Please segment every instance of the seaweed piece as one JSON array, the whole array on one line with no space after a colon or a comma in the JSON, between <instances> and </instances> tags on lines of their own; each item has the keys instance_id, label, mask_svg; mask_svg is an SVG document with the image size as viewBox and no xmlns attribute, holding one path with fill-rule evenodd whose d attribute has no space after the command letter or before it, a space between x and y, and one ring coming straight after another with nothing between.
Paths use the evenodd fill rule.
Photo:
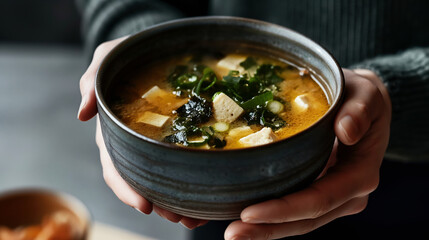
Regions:
<instances>
[{"instance_id":1,"label":"seaweed piece","mask_svg":"<svg viewBox=\"0 0 429 240\"><path fill-rule=\"evenodd\" d=\"M272 128L273 130L277 130L281 128L286 125L286 123L282 118L275 114L271 112L266 110L265 107L259 106L255 109L256 110L246 112L243 117L247 122L250 125L254 124Z\"/></svg>"},{"instance_id":2,"label":"seaweed piece","mask_svg":"<svg viewBox=\"0 0 429 240\"><path fill-rule=\"evenodd\" d=\"M182 144L186 146L188 145L187 142L187 135L185 131L177 131L179 132L175 132L175 133L165 137L163 140L164 142L171 143L177 143Z\"/></svg>"},{"instance_id":3,"label":"seaweed piece","mask_svg":"<svg viewBox=\"0 0 429 240\"><path fill-rule=\"evenodd\" d=\"M176 111L179 117L183 117L185 122L186 121L193 125L203 123L208 121L212 115L212 104L205 99L197 95L195 95L191 97L191 98L188 102L177 109Z\"/></svg>"}]
</instances>

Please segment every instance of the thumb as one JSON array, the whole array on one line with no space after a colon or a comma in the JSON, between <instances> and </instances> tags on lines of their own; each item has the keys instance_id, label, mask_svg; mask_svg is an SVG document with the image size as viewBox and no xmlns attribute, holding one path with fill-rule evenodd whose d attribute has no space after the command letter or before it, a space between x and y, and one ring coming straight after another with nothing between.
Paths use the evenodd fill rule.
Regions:
<instances>
[{"instance_id":1,"label":"thumb","mask_svg":"<svg viewBox=\"0 0 429 240\"><path fill-rule=\"evenodd\" d=\"M83 75L80 80L80 90L82 98L80 106L78 112L77 118L82 121L86 121L92 118L97 112L96 100L95 93L95 79L98 67L101 63L106 55L118 44L127 37L117 39L103 43L96 48L92 61L87 70Z\"/></svg>"},{"instance_id":2,"label":"thumb","mask_svg":"<svg viewBox=\"0 0 429 240\"><path fill-rule=\"evenodd\" d=\"M378 118L381 112L380 107L384 106L382 94L374 82L369 79L357 74L350 70L344 69L345 81L346 81L345 88L345 97L344 102L337 115L335 122L335 131L337 136L342 143L348 145L352 145L358 142L370 128L373 121Z\"/></svg>"}]
</instances>

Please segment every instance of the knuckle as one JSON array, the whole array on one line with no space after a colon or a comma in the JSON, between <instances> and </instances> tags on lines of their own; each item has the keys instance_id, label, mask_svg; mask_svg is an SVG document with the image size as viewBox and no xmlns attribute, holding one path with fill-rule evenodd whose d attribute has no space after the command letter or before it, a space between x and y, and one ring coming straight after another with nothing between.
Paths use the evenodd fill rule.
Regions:
<instances>
[{"instance_id":1,"label":"knuckle","mask_svg":"<svg viewBox=\"0 0 429 240\"><path fill-rule=\"evenodd\" d=\"M265 232L264 235L264 239L269 240L273 239L273 232L269 230Z\"/></svg>"},{"instance_id":2,"label":"knuckle","mask_svg":"<svg viewBox=\"0 0 429 240\"><path fill-rule=\"evenodd\" d=\"M110 187L111 185L111 174L104 170L103 171L103 178L106 184Z\"/></svg>"},{"instance_id":3,"label":"knuckle","mask_svg":"<svg viewBox=\"0 0 429 240\"><path fill-rule=\"evenodd\" d=\"M383 101L383 97L381 92L379 88L375 83L370 80L365 78L361 78L360 81L361 81L359 85L361 87L362 91L364 91L366 96L369 96L370 103L372 103L375 101Z\"/></svg>"},{"instance_id":4,"label":"knuckle","mask_svg":"<svg viewBox=\"0 0 429 240\"><path fill-rule=\"evenodd\" d=\"M376 190L379 184L379 176L377 173L376 175L370 178L369 179L366 185L364 194L366 195L371 193L372 192Z\"/></svg>"},{"instance_id":5,"label":"knuckle","mask_svg":"<svg viewBox=\"0 0 429 240\"><path fill-rule=\"evenodd\" d=\"M79 83L80 89L84 89L86 87L89 77L88 79L88 74L86 73L84 73L81 78Z\"/></svg>"},{"instance_id":6,"label":"knuckle","mask_svg":"<svg viewBox=\"0 0 429 240\"><path fill-rule=\"evenodd\" d=\"M362 212L367 206L368 202L368 198L362 198L364 199L359 199L359 200L355 205L352 210L351 214L356 214Z\"/></svg>"},{"instance_id":7,"label":"knuckle","mask_svg":"<svg viewBox=\"0 0 429 240\"><path fill-rule=\"evenodd\" d=\"M97 46L94 52L94 56L105 53L106 51L110 50L109 45L109 43L108 42L104 42Z\"/></svg>"},{"instance_id":8,"label":"knuckle","mask_svg":"<svg viewBox=\"0 0 429 240\"><path fill-rule=\"evenodd\" d=\"M319 189L315 187L311 187L315 194L316 197L317 195L316 199L318 199L317 203L314 205L312 213L310 214L310 218L313 219L317 218L323 215L329 211L331 210L332 203L333 201L330 197L325 194L322 193Z\"/></svg>"},{"instance_id":9,"label":"knuckle","mask_svg":"<svg viewBox=\"0 0 429 240\"><path fill-rule=\"evenodd\" d=\"M355 104L354 109L358 116L364 117L366 120L370 116L370 112L368 104L364 102L355 102Z\"/></svg>"},{"instance_id":10,"label":"knuckle","mask_svg":"<svg viewBox=\"0 0 429 240\"><path fill-rule=\"evenodd\" d=\"M81 91L86 90L93 84L94 76L94 75L91 68L88 68L88 69L82 76L80 80L79 84Z\"/></svg>"},{"instance_id":11,"label":"knuckle","mask_svg":"<svg viewBox=\"0 0 429 240\"><path fill-rule=\"evenodd\" d=\"M99 137L97 136L96 135L95 140L96 144L99 149L101 146L101 141Z\"/></svg>"},{"instance_id":12,"label":"knuckle","mask_svg":"<svg viewBox=\"0 0 429 240\"><path fill-rule=\"evenodd\" d=\"M304 220L302 223L300 231L299 229L299 234L302 235L302 234L306 234L314 230L318 227L317 221L315 219L311 219L309 220Z\"/></svg>"}]
</instances>

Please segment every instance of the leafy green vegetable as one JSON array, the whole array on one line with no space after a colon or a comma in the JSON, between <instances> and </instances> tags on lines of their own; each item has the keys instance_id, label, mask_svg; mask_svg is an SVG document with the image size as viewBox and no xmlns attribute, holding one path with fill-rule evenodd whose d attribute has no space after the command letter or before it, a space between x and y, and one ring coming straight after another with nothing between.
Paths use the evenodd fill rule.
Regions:
<instances>
[{"instance_id":1,"label":"leafy green vegetable","mask_svg":"<svg viewBox=\"0 0 429 240\"><path fill-rule=\"evenodd\" d=\"M281 118L277 115L269 111L265 111L265 109L261 116L260 121L261 125L264 126L272 128L273 130L277 130L285 126L286 122Z\"/></svg>"},{"instance_id":2,"label":"leafy green vegetable","mask_svg":"<svg viewBox=\"0 0 429 240\"><path fill-rule=\"evenodd\" d=\"M204 81L208 81L210 84L202 89L203 91L207 91L209 89L216 83L217 79L216 75L215 74L211 68L206 67L203 71L203 75L196 86L194 90L194 93L198 95L200 94L201 88Z\"/></svg>"},{"instance_id":3,"label":"leafy green vegetable","mask_svg":"<svg viewBox=\"0 0 429 240\"><path fill-rule=\"evenodd\" d=\"M221 148L225 146L226 144L226 142L220 134L217 134L211 126L208 126L201 128L203 136L205 136L207 141L206 142L210 147Z\"/></svg>"},{"instance_id":4,"label":"leafy green vegetable","mask_svg":"<svg viewBox=\"0 0 429 240\"><path fill-rule=\"evenodd\" d=\"M257 65L257 64L256 60L252 57L248 57L244 60L246 61L241 62L240 65L241 66L246 70L251 68Z\"/></svg>"},{"instance_id":5,"label":"leafy green vegetable","mask_svg":"<svg viewBox=\"0 0 429 240\"><path fill-rule=\"evenodd\" d=\"M249 110L256 109L258 106L265 107L267 102L271 100L273 100L273 93L271 92L265 92L261 94L257 96L256 96L249 100L241 104L241 107L245 110Z\"/></svg>"},{"instance_id":6,"label":"leafy green vegetable","mask_svg":"<svg viewBox=\"0 0 429 240\"><path fill-rule=\"evenodd\" d=\"M172 73L169 75L167 79L169 83L171 83L175 88L177 85L177 79L183 75L187 72L188 67L183 65L180 65L176 66Z\"/></svg>"},{"instance_id":7,"label":"leafy green vegetable","mask_svg":"<svg viewBox=\"0 0 429 240\"><path fill-rule=\"evenodd\" d=\"M174 133L164 138L164 142L177 143L187 146L202 146L207 144L211 147L220 148L226 145L223 135L217 132L210 126L201 127L201 125L209 120L212 115L212 104L206 99L212 99L221 92L225 93L240 105L245 111L243 118L247 121L249 125L254 124L269 127L276 130L286 125L285 121L276 114L267 109L267 102L271 101L275 98L273 92L278 91L278 84L283 80L279 75L283 69L281 67L269 64L263 64L258 67L256 61L253 57L248 57L240 64L245 70L256 67L256 73L252 76L246 73L241 75L239 71L230 71L228 75L219 80L213 70L206 66L199 64L197 58L193 59L189 66L177 66L172 73L168 76L168 80L179 95L186 93L191 98L188 102L176 110L178 116L173 121L173 129ZM189 141L190 137L192 139L198 138L202 140Z\"/></svg>"},{"instance_id":8,"label":"leafy green vegetable","mask_svg":"<svg viewBox=\"0 0 429 240\"><path fill-rule=\"evenodd\" d=\"M206 144L213 147L221 147L225 146L226 142L225 140L216 134L212 127L204 127L200 128L196 125L207 122L210 118L212 114L212 105L205 99L195 94L187 103L180 107L176 111L178 116L173 122L173 128L176 132L164 138L164 141L170 143L178 143L187 146L193 146L197 147ZM201 141L188 141L189 136L200 136L204 139Z\"/></svg>"},{"instance_id":9,"label":"leafy green vegetable","mask_svg":"<svg viewBox=\"0 0 429 240\"><path fill-rule=\"evenodd\" d=\"M217 134L211 127L203 127L201 128L196 128L191 132L184 130L176 132L175 133L164 138L164 142L173 143L178 143L187 146L199 147L206 144L212 147L217 148L221 148L225 146L226 142L221 135ZM202 140L198 141L189 141L187 137L194 136L202 137Z\"/></svg>"},{"instance_id":10,"label":"leafy green vegetable","mask_svg":"<svg viewBox=\"0 0 429 240\"><path fill-rule=\"evenodd\" d=\"M208 91L212 87L214 86L217 81L217 78L213 70L203 65L198 64L194 64L190 67L180 65L176 67L172 73L168 77L169 82L175 89L179 94L179 95L187 91L189 96L191 96L194 94L198 95L202 92Z\"/></svg>"},{"instance_id":11,"label":"leafy green vegetable","mask_svg":"<svg viewBox=\"0 0 429 240\"><path fill-rule=\"evenodd\" d=\"M249 79L247 74L241 75L235 71L231 71L228 75L223 77L222 82L225 88L224 92L228 95L234 99L239 102L246 101L258 94L261 88L260 82L259 82L254 78Z\"/></svg>"},{"instance_id":12,"label":"leafy green vegetable","mask_svg":"<svg viewBox=\"0 0 429 240\"><path fill-rule=\"evenodd\" d=\"M270 64L264 64L260 66L259 66L256 72L254 77L258 78L261 83L266 87L272 85L274 85L283 81L283 80L284 79L277 75L282 71L281 67L272 65Z\"/></svg>"},{"instance_id":13,"label":"leafy green vegetable","mask_svg":"<svg viewBox=\"0 0 429 240\"><path fill-rule=\"evenodd\" d=\"M286 125L286 123L282 118L277 115L272 113L273 112L267 111L264 107L260 107L260 106L255 109L251 111L246 112L244 116L244 118L248 123L249 125L253 124L257 124L263 126L269 127L273 129L274 130L280 129L282 127Z\"/></svg>"}]
</instances>

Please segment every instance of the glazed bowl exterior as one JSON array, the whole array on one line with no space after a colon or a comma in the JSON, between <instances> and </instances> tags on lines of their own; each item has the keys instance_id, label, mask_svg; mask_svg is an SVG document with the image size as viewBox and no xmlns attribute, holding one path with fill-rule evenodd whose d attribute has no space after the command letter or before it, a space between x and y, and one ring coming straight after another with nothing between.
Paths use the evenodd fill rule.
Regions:
<instances>
[{"instance_id":1,"label":"glazed bowl exterior","mask_svg":"<svg viewBox=\"0 0 429 240\"><path fill-rule=\"evenodd\" d=\"M182 215L201 219L222 220L239 218L240 212L247 206L266 200L279 197L307 186L318 176L324 167L331 152L335 137L333 129L333 121L343 95L344 81L341 69L332 56L315 42L289 29L276 25L255 20L231 17L202 17L177 20L154 26L128 38L113 49L102 62L96 77L96 93L100 122L105 143L115 167L125 181L144 197L158 206ZM107 103L113 81L121 81L119 75L131 66L148 63L156 59L179 53L192 48L210 49L223 47L234 49L251 49L265 52L269 55L289 59L311 69L315 74L320 76L319 83L326 93L331 106L327 113L318 121L307 129L289 138L261 146L228 150L207 150L182 147L153 140L134 131L125 125L112 113Z\"/></svg>"}]
</instances>

